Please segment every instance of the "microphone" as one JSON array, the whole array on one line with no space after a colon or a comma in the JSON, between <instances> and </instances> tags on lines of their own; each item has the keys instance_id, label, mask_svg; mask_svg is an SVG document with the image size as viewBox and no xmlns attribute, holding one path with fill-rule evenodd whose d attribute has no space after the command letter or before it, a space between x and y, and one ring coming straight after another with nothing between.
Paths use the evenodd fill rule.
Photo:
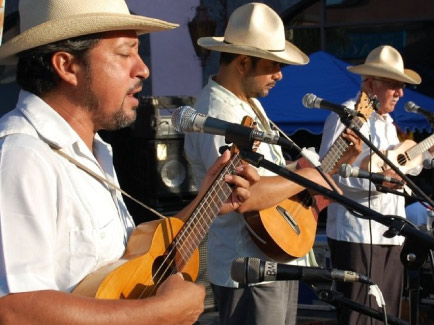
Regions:
<instances>
[{"instance_id":1,"label":"microphone","mask_svg":"<svg viewBox=\"0 0 434 325\"><path fill-rule=\"evenodd\" d=\"M393 183L403 185L405 183L397 179L377 173L370 173L369 171L363 170L362 170L358 167L354 167L348 164L342 164L339 169L338 174L342 177L346 178L350 177L354 177L370 179L372 182L376 183L381 184L385 182Z\"/></svg>"},{"instance_id":2,"label":"microphone","mask_svg":"<svg viewBox=\"0 0 434 325\"><path fill-rule=\"evenodd\" d=\"M430 158L423 160L423 167L426 169L433 169L434 167L434 158L432 159L428 159Z\"/></svg>"},{"instance_id":3,"label":"microphone","mask_svg":"<svg viewBox=\"0 0 434 325\"><path fill-rule=\"evenodd\" d=\"M234 260L231 266L231 276L234 281L238 282L240 286L244 286L248 284L268 281L302 280L306 282L325 281L323 280L331 281L333 280L347 282L361 282L369 284L372 284L368 277L351 271L344 271L336 269L329 270L324 268L316 267L307 267L292 265L288 265L275 262L261 260L257 258L249 257L242 257Z\"/></svg>"},{"instance_id":4,"label":"microphone","mask_svg":"<svg viewBox=\"0 0 434 325\"><path fill-rule=\"evenodd\" d=\"M264 132L248 127L215 118L199 113L193 108L189 106L180 106L173 112L171 117L172 123L176 131L180 133L185 133L198 132L225 136L227 141L236 143L235 139L247 141L252 144L254 140L271 144L276 144L291 149L295 148L295 144L282 137L270 132Z\"/></svg>"},{"instance_id":5,"label":"microphone","mask_svg":"<svg viewBox=\"0 0 434 325\"><path fill-rule=\"evenodd\" d=\"M431 112L422 108L411 101L410 101L405 104L405 109L407 112L418 113L425 116L428 119L434 119L434 112Z\"/></svg>"},{"instance_id":6,"label":"microphone","mask_svg":"<svg viewBox=\"0 0 434 325\"><path fill-rule=\"evenodd\" d=\"M303 98L302 101L303 105L307 108L316 108L329 110L334 112L341 116L344 115L349 115L353 117L356 116L362 116L363 118L363 114L360 114L358 111L350 109L342 105L329 102L322 99L311 93L307 93Z\"/></svg>"}]
</instances>

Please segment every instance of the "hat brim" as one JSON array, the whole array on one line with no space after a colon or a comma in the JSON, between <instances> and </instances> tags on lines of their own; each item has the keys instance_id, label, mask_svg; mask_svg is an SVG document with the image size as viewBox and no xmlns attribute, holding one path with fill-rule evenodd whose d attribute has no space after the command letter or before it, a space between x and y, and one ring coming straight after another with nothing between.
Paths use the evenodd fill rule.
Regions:
<instances>
[{"instance_id":1,"label":"hat brim","mask_svg":"<svg viewBox=\"0 0 434 325\"><path fill-rule=\"evenodd\" d=\"M368 63L359 65L346 67L348 71L361 75L370 76L374 76L387 78L411 84L421 84L421 78L419 74L412 70L408 69L404 69L404 73L391 67L388 67L381 64Z\"/></svg>"},{"instance_id":2,"label":"hat brim","mask_svg":"<svg viewBox=\"0 0 434 325\"><path fill-rule=\"evenodd\" d=\"M262 58L286 64L299 65L306 65L309 61L309 57L307 56L295 46L289 42L285 40L285 49L281 51L271 51L245 45L233 44L224 42L224 37L203 37L198 39L198 44L203 47L210 50L245 55Z\"/></svg>"},{"instance_id":3,"label":"hat brim","mask_svg":"<svg viewBox=\"0 0 434 325\"><path fill-rule=\"evenodd\" d=\"M29 29L18 35L2 45L0 48L0 63L5 65L17 63L17 54L23 51L58 41L75 37L97 33L120 30L135 30L138 35L158 31L170 30L179 26L162 20L135 15L124 14L96 13L88 13L90 14L77 15L66 18L56 20L52 20Z\"/></svg>"}]
</instances>

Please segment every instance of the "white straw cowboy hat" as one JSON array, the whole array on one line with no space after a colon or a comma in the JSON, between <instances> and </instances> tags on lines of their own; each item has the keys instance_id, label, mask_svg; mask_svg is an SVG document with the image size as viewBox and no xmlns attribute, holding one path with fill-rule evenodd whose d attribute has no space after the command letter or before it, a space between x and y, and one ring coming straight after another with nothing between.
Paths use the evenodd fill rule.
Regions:
<instances>
[{"instance_id":1,"label":"white straw cowboy hat","mask_svg":"<svg viewBox=\"0 0 434 325\"><path fill-rule=\"evenodd\" d=\"M285 39L285 33L283 23L278 14L265 4L261 3L249 3L236 9L231 15L223 37L205 37L199 38L197 43L201 46L210 50L247 55L267 59L285 64L302 65L309 63L309 58L299 49Z\"/></svg>"},{"instance_id":2,"label":"white straw cowboy hat","mask_svg":"<svg viewBox=\"0 0 434 325\"><path fill-rule=\"evenodd\" d=\"M17 60L16 54L26 50L65 39L96 33L119 30L134 30L139 34L172 29L179 25L160 20L131 14L124 0L19 0L20 28L21 33L0 47L0 64L14 64Z\"/></svg>"},{"instance_id":3,"label":"white straw cowboy hat","mask_svg":"<svg viewBox=\"0 0 434 325\"><path fill-rule=\"evenodd\" d=\"M391 46L386 45L378 47L371 51L367 57L364 64L347 67L348 70L354 73L366 76L374 76L387 78L411 84L421 84L421 77L415 71L408 69L404 69L404 65L403 60L399 52Z\"/></svg>"}]
</instances>

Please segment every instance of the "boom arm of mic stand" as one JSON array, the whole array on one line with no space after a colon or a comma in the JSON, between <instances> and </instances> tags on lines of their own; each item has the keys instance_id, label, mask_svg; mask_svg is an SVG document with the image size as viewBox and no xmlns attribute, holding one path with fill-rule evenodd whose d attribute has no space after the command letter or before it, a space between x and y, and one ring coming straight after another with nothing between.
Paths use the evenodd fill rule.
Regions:
<instances>
[{"instance_id":1,"label":"boom arm of mic stand","mask_svg":"<svg viewBox=\"0 0 434 325\"><path fill-rule=\"evenodd\" d=\"M426 194L408 177L396 166L377 148L362 134L357 126L352 123L350 119L346 116L341 115L340 118L342 123L347 127L354 131L370 149L376 153L382 160L386 162L388 166L396 172L401 178L405 180L408 186L428 203L434 209L434 201Z\"/></svg>"},{"instance_id":2,"label":"boom arm of mic stand","mask_svg":"<svg viewBox=\"0 0 434 325\"><path fill-rule=\"evenodd\" d=\"M306 188L310 189L346 207L351 210L357 211L367 219L371 219L395 230L396 233L411 239L420 245L429 249L434 249L434 236L425 233L416 228L403 218L396 216L387 217L361 204L313 182L281 166L275 164L265 159L263 155L252 151L240 150L240 155L242 159L257 167L262 167L275 173Z\"/></svg>"},{"instance_id":3,"label":"boom arm of mic stand","mask_svg":"<svg viewBox=\"0 0 434 325\"><path fill-rule=\"evenodd\" d=\"M317 295L321 300L334 306L338 308L340 305L344 305L355 311L366 315L379 320L384 320L383 314L379 311L366 306L355 302L349 299L344 297L342 293L331 290L325 289L321 289L319 290L315 290ZM408 325L408 322L402 320L391 315L387 315L387 324Z\"/></svg>"}]
</instances>

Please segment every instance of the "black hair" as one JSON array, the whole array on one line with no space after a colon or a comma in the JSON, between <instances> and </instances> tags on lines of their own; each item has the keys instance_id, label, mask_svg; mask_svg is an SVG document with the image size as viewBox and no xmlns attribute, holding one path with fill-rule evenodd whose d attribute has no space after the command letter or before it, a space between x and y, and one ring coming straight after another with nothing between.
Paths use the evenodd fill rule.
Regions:
<instances>
[{"instance_id":1,"label":"black hair","mask_svg":"<svg viewBox=\"0 0 434 325\"><path fill-rule=\"evenodd\" d=\"M19 61L18 59L16 78L18 84L22 89L33 93L39 96L46 94L55 88L60 81L60 78L53 68L51 61L53 54L60 51L64 51L73 54L82 64L87 64L87 52L97 45L101 38L101 34L91 34L89 35L81 36L44 45L18 53Z\"/></svg>"}]
</instances>

